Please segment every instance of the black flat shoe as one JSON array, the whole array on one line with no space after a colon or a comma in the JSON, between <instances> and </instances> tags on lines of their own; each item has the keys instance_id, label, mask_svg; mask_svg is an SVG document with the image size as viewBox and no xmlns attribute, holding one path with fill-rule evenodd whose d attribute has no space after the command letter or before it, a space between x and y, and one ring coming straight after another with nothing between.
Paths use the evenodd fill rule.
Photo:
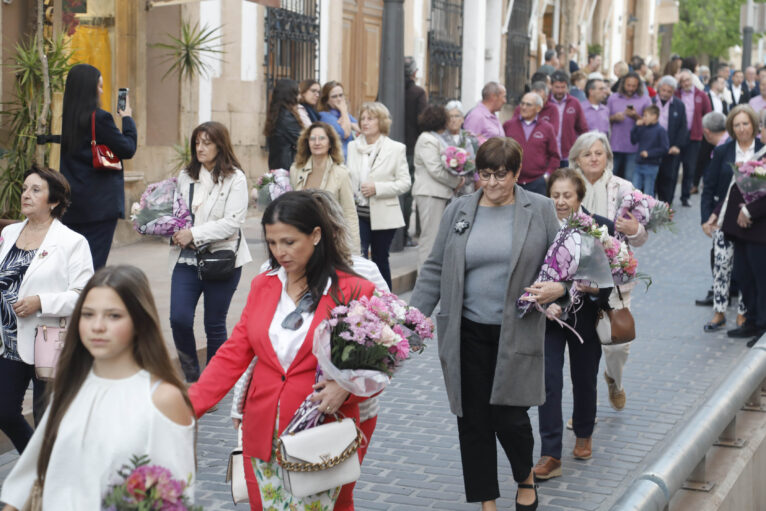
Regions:
<instances>
[{"instance_id":1,"label":"black flat shoe","mask_svg":"<svg viewBox=\"0 0 766 511\"><path fill-rule=\"evenodd\" d=\"M760 333L758 329L754 326L744 324L736 328L727 331L727 336L731 338L746 338L756 336Z\"/></svg>"},{"instance_id":2,"label":"black flat shoe","mask_svg":"<svg viewBox=\"0 0 766 511\"><path fill-rule=\"evenodd\" d=\"M523 505L518 502L518 489L517 491L515 507L516 511L534 511L537 509L539 501L538 499L537 490L538 485L532 484L519 483L517 488L528 489L534 489L535 493L535 499L533 503L528 505Z\"/></svg>"},{"instance_id":3,"label":"black flat shoe","mask_svg":"<svg viewBox=\"0 0 766 511\"><path fill-rule=\"evenodd\" d=\"M713 294L712 292L708 292L707 296L703 299L699 300L695 300L695 305L700 306L712 306L714 303L714 299Z\"/></svg>"},{"instance_id":4,"label":"black flat shoe","mask_svg":"<svg viewBox=\"0 0 766 511\"><path fill-rule=\"evenodd\" d=\"M720 321L716 322L715 321L711 321L707 323L703 326L703 330L706 332L711 333L709 332L714 332L722 328L726 323L726 319L725 318Z\"/></svg>"},{"instance_id":5,"label":"black flat shoe","mask_svg":"<svg viewBox=\"0 0 766 511\"><path fill-rule=\"evenodd\" d=\"M689 201L690 200L682 200L682 206L685 207L692 207Z\"/></svg>"}]
</instances>

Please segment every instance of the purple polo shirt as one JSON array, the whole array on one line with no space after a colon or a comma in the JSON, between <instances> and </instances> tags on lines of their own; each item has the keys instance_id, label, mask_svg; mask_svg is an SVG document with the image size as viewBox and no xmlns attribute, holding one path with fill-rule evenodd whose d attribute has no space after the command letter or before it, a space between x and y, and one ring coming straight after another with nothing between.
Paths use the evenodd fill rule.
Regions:
<instances>
[{"instance_id":1,"label":"purple polo shirt","mask_svg":"<svg viewBox=\"0 0 766 511\"><path fill-rule=\"evenodd\" d=\"M638 149L637 145L631 143L630 136L631 130L635 124L635 121L626 115L623 121L611 123L611 146L613 151L628 153L635 153ZM610 116L615 114L624 112L628 105L633 105L636 113L640 116L645 108L652 103L648 95L641 95L635 94L629 98L620 93L615 93L610 95L607 101L608 112Z\"/></svg>"},{"instance_id":2,"label":"purple polo shirt","mask_svg":"<svg viewBox=\"0 0 766 511\"><path fill-rule=\"evenodd\" d=\"M529 138L534 129L537 125L537 116L530 122L528 122L522 118L520 118L523 131L524 132L525 140L529 140Z\"/></svg>"},{"instance_id":3,"label":"purple polo shirt","mask_svg":"<svg viewBox=\"0 0 766 511\"><path fill-rule=\"evenodd\" d=\"M760 95L754 97L749 100L749 105L758 113L766 107L766 100Z\"/></svg>"},{"instance_id":4,"label":"purple polo shirt","mask_svg":"<svg viewBox=\"0 0 766 511\"><path fill-rule=\"evenodd\" d=\"M669 112L670 106L673 100L673 96L667 101L663 105L662 101L658 96L658 100L656 106L658 106L660 110L660 113L658 121L661 126L667 131L668 130Z\"/></svg>"},{"instance_id":5,"label":"purple polo shirt","mask_svg":"<svg viewBox=\"0 0 766 511\"><path fill-rule=\"evenodd\" d=\"M681 98L686 110L687 124L688 129L691 131L695 109L695 97L694 88L690 91L683 90L681 93Z\"/></svg>"},{"instance_id":6,"label":"purple polo shirt","mask_svg":"<svg viewBox=\"0 0 766 511\"><path fill-rule=\"evenodd\" d=\"M564 115L564 111L568 97L566 93L560 101L556 100L551 94L550 101L557 107L559 115L559 125L557 129L557 147L559 151L559 154L561 154L562 128Z\"/></svg>"},{"instance_id":7,"label":"purple polo shirt","mask_svg":"<svg viewBox=\"0 0 766 511\"><path fill-rule=\"evenodd\" d=\"M505 135L500 121L495 114L491 113L483 103L479 102L468 114L464 121L464 129L465 129L478 137L480 143L484 142L488 139L494 137L504 137Z\"/></svg>"},{"instance_id":8,"label":"purple polo shirt","mask_svg":"<svg viewBox=\"0 0 766 511\"><path fill-rule=\"evenodd\" d=\"M589 101L581 102L581 103L589 131L597 131L609 135L610 128L609 113L607 106L601 104L597 105L593 105Z\"/></svg>"}]
</instances>

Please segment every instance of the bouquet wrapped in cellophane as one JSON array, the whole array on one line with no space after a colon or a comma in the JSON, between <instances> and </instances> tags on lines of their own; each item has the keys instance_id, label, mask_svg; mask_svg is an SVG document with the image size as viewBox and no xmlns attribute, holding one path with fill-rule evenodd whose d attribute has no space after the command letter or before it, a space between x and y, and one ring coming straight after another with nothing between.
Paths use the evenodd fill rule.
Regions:
<instances>
[{"instance_id":1,"label":"bouquet wrapped in cellophane","mask_svg":"<svg viewBox=\"0 0 766 511\"><path fill-rule=\"evenodd\" d=\"M746 203L750 203L765 196L766 196L766 158L758 161L739 162L734 165L734 178L736 184L743 196Z\"/></svg>"},{"instance_id":2,"label":"bouquet wrapped in cellophane","mask_svg":"<svg viewBox=\"0 0 766 511\"><path fill-rule=\"evenodd\" d=\"M192 224L191 214L188 206L182 196L177 191L177 179L174 177L149 185L142 195L138 203L134 203L131 209L131 218L135 229L139 234L146 235L171 236L180 230L190 228Z\"/></svg>"},{"instance_id":3,"label":"bouquet wrapped in cellophane","mask_svg":"<svg viewBox=\"0 0 766 511\"><path fill-rule=\"evenodd\" d=\"M668 203L656 199L637 190L633 191L623 196L615 216L615 221L620 218L629 218L628 213L632 214L640 224L644 225L646 229L655 232L662 227L667 228L673 232L675 225L673 221L674 212Z\"/></svg>"}]
</instances>

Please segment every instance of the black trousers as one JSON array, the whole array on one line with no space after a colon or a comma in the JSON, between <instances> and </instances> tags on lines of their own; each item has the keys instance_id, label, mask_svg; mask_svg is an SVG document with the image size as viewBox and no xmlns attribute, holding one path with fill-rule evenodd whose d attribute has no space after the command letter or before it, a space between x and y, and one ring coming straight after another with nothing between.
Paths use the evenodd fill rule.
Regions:
<instances>
[{"instance_id":1,"label":"black trousers","mask_svg":"<svg viewBox=\"0 0 766 511\"><path fill-rule=\"evenodd\" d=\"M573 332L550 320L546 321L545 348L545 376L546 398L545 403L538 407L539 417L539 429L541 440L541 455L561 459L563 430L562 404L563 370L565 351L568 345L570 362L570 374L573 387L573 410L572 417L574 434L579 438L588 438L592 435L595 423L597 404L597 383L599 367L602 352L600 342L596 333L596 322L598 311L596 304L586 296L583 300L581 308L566 321L577 330L584 341L582 345Z\"/></svg>"},{"instance_id":2,"label":"black trousers","mask_svg":"<svg viewBox=\"0 0 766 511\"><path fill-rule=\"evenodd\" d=\"M746 309L746 323L766 331L766 263L766 243L758 243L735 240L734 251L734 265L733 272L740 288Z\"/></svg>"},{"instance_id":3,"label":"black trousers","mask_svg":"<svg viewBox=\"0 0 766 511\"><path fill-rule=\"evenodd\" d=\"M680 155L668 155L663 156L660 166L656 182L656 195L659 200L672 204L673 199L677 182L678 172L678 168L680 164Z\"/></svg>"},{"instance_id":4,"label":"black trousers","mask_svg":"<svg viewBox=\"0 0 766 511\"><path fill-rule=\"evenodd\" d=\"M24 418L22 412L23 400L30 381L33 381L33 413L35 424L39 424L47 404L45 400L45 382L36 378L34 366L21 361L10 360L0 356L0 386L2 390L0 394L0 428L9 438L18 452L22 454L34 431Z\"/></svg>"},{"instance_id":5,"label":"black trousers","mask_svg":"<svg viewBox=\"0 0 766 511\"><path fill-rule=\"evenodd\" d=\"M540 176L540 177L534 180L524 184L519 185L526 190L532 192L545 196L547 196L547 183L544 176Z\"/></svg>"},{"instance_id":6,"label":"black trousers","mask_svg":"<svg viewBox=\"0 0 766 511\"><path fill-rule=\"evenodd\" d=\"M495 405L490 404L499 341L500 325L488 325L476 323L463 317L461 328L461 385L463 416L457 418L466 497L468 502L480 502L494 500L500 496L498 480L496 443L498 439L510 462L515 482L521 482L529 477L532 467L534 440L527 407Z\"/></svg>"},{"instance_id":7,"label":"black trousers","mask_svg":"<svg viewBox=\"0 0 766 511\"><path fill-rule=\"evenodd\" d=\"M705 169L710 162L712 152L716 147L703 138L701 143L696 165L693 186L698 188Z\"/></svg>"},{"instance_id":8,"label":"black trousers","mask_svg":"<svg viewBox=\"0 0 766 511\"><path fill-rule=\"evenodd\" d=\"M681 151L681 163L683 167L683 171L681 187L681 197L682 201L689 200L696 170L698 156L700 151L701 141L689 141L686 146ZM674 178L674 182L677 180L678 174L676 171Z\"/></svg>"},{"instance_id":9,"label":"black trousers","mask_svg":"<svg viewBox=\"0 0 766 511\"><path fill-rule=\"evenodd\" d=\"M102 221L83 223L66 224L68 227L85 237L88 242L93 261L94 271L106 265L118 219L111 219Z\"/></svg>"}]
</instances>

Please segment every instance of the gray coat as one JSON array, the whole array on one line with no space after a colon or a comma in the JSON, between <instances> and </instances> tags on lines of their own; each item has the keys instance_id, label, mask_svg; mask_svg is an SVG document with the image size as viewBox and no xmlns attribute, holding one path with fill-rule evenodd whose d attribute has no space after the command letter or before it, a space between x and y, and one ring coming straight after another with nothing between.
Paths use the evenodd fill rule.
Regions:
<instances>
[{"instance_id":1,"label":"gray coat","mask_svg":"<svg viewBox=\"0 0 766 511\"><path fill-rule=\"evenodd\" d=\"M528 407L543 404L545 396L544 373L544 348L545 316L533 309L520 319L515 302L537 278L544 258L560 227L552 200L543 196L529 192L516 185L512 248L509 259L510 271L499 341L499 348L490 404ZM457 198L445 210L431 254L420 270L410 303L427 315L431 314L441 299L441 305L436 317L439 353L451 410L455 414L462 417L461 389L460 330L463 305L466 245L483 191L479 190L473 194ZM456 232L455 224L462 220L468 223L468 228L461 233Z\"/></svg>"}]
</instances>

